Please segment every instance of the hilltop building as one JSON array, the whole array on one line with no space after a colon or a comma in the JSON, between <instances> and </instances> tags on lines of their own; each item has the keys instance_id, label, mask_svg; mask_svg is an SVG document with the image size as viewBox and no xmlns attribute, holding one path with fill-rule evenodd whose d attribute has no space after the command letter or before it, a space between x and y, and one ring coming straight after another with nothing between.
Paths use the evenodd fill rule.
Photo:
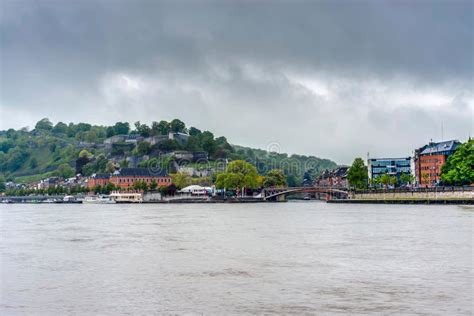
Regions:
<instances>
[{"instance_id":1,"label":"hilltop building","mask_svg":"<svg viewBox=\"0 0 474 316\"><path fill-rule=\"evenodd\" d=\"M417 184L421 186L434 186L438 184L440 180L441 169L447 159L461 144L458 140L449 140L451 141L437 142L431 142L418 149L415 150L414 154L415 176Z\"/></svg>"},{"instance_id":2,"label":"hilltop building","mask_svg":"<svg viewBox=\"0 0 474 316\"><path fill-rule=\"evenodd\" d=\"M127 134L129 135L123 134L125 135L115 135L104 140L105 147L109 149L112 148L112 144L119 143L126 143L137 144L135 143L145 140L143 139L145 138L138 134Z\"/></svg>"},{"instance_id":3,"label":"hilltop building","mask_svg":"<svg viewBox=\"0 0 474 316\"><path fill-rule=\"evenodd\" d=\"M138 134L120 135L116 135L108 138L104 140L104 144L106 149L112 149L114 144L132 144L136 145L139 142L144 141L148 142L152 145L158 144L164 142L168 140L174 140L183 145L188 141L189 135L185 133L177 132L169 132L168 135L160 135L152 136L145 138Z\"/></svg>"}]
</instances>

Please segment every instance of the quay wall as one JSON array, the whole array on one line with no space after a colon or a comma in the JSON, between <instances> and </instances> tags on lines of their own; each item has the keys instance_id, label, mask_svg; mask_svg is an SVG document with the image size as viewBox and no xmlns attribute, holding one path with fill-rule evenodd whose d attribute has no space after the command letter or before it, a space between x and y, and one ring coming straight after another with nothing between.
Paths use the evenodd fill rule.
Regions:
<instances>
[{"instance_id":1,"label":"quay wall","mask_svg":"<svg viewBox=\"0 0 474 316\"><path fill-rule=\"evenodd\" d=\"M368 192L360 193L352 193L349 195L350 199L361 200L386 200L409 199L415 200L418 199L425 200L448 199L453 199L474 200L474 191L446 191L438 192L434 191L428 192L392 192L389 191L385 192L370 193Z\"/></svg>"}]
</instances>

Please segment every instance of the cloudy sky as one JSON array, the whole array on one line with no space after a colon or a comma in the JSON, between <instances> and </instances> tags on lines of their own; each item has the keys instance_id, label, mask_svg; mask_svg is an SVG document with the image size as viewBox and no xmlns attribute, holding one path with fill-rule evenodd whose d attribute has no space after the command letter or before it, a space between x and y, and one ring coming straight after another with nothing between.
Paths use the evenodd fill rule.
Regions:
<instances>
[{"instance_id":1,"label":"cloudy sky","mask_svg":"<svg viewBox=\"0 0 474 316\"><path fill-rule=\"evenodd\" d=\"M467 1L237 1L206 2L202 1L45 1L1 0L0 20L1 34L0 129L30 127L43 116L55 121L86 121L98 124L111 124L116 121L143 122L150 123L154 120L180 118L188 124L226 136L231 143L263 148L278 146L283 152L309 154L332 159L340 163L350 163L354 156L408 156L414 147L422 145L431 139L440 141L443 127L445 140L453 138L464 140L473 133L474 99L473 92L474 36L473 1Z\"/></svg>"}]
</instances>

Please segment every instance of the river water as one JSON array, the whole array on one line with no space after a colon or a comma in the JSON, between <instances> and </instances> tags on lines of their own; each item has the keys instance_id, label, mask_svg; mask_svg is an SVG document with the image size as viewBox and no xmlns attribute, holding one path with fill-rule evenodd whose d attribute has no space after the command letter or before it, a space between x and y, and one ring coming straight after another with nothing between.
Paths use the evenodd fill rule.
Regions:
<instances>
[{"instance_id":1,"label":"river water","mask_svg":"<svg viewBox=\"0 0 474 316\"><path fill-rule=\"evenodd\" d=\"M361 314L414 314L467 315L473 313L473 233L474 211L472 207L450 206L358 205L328 204L321 202L290 202L265 204L111 205L28 205L24 204L0 205L1 225L1 315L37 314L41 315L150 314L228 315L239 314L331 314L338 313Z\"/></svg>"}]
</instances>

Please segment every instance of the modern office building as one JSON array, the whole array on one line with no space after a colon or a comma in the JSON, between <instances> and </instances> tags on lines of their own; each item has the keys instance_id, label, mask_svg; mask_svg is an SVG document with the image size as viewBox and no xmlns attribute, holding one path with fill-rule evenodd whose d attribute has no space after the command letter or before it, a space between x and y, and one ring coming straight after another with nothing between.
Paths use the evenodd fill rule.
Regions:
<instances>
[{"instance_id":1,"label":"modern office building","mask_svg":"<svg viewBox=\"0 0 474 316\"><path fill-rule=\"evenodd\" d=\"M369 180L378 178L378 177L383 175L388 174L392 176L396 176L399 181L400 179L400 174L411 174L411 160L410 156L405 158L374 158L368 159L368 172Z\"/></svg>"},{"instance_id":2,"label":"modern office building","mask_svg":"<svg viewBox=\"0 0 474 316\"><path fill-rule=\"evenodd\" d=\"M444 164L449 156L454 153L454 152L461 143L456 140L449 140L451 141L437 142L431 142L420 148L415 150L414 157L416 183L421 186L434 186L438 184L440 180L441 168Z\"/></svg>"}]
</instances>

